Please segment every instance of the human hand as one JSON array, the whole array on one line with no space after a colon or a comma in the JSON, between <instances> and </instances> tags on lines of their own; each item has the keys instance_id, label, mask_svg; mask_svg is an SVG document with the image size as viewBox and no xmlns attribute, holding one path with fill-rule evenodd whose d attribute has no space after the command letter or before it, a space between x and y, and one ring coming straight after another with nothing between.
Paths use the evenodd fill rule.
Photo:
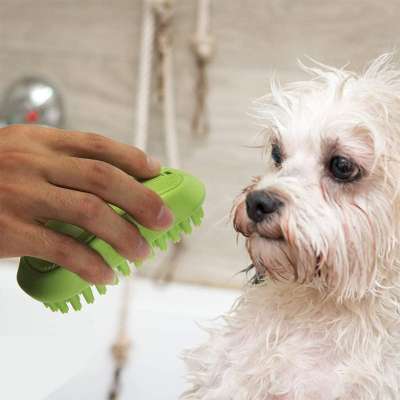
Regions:
<instances>
[{"instance_id":1,"label":"human hand","mask_svg":"<svg viewBox=\"0 0 400 400\"><path fill-rule=\"evenodd\" d=\"M61 265L92 283L111 283L114 279L114 273L96 252L72 238L49 229L44 225L50 220L57 220L79 226L103 239L129 260L143 259L148 255L149 249L147 243L140 235L137 228L116 214L106 203L111 203L125 210L144 226L153 229L160 230L168 228L173 220L173 216L157 194L146 188L134 178L145 179L158 175L160 171L160 163L140 150L96 134L66 131L33 125L12 125L0 129L0 257L34 256Z\"/></svg>"}]
</instances>

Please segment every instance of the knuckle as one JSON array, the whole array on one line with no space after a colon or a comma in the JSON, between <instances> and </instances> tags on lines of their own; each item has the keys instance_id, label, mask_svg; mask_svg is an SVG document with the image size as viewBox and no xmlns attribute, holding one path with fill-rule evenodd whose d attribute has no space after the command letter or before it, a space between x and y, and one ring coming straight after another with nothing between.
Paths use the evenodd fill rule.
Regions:
<instances>
[{"instance_id":1,"label":"knuckle","mask_svg":"<svg viewBox=\"0 0 400 400\"><path fill-rule=\"evenodd\" d=\"M3 153L3 154L0 158L0 170L13 170L17 168L25 165L28 164L31 158L26 154L22 152L14 151L9 151L11 152Z\"/></svg>"},{"instance_id":2,"label":"knuckle","mask_svg":"<svg viewBox=\"0 0 400 400\"><path fill-rule=\"evenodd\" d=\"M34 135L34 139L36 140L39 138L44 137L50 132L54 131L54 128L47 127L43 126L18 124L12 124L7 126L0 129L0 134L2 138L11 139L17 139L21 140L28 139L29 137Z\"/></svg>"},{"instance_id":3,"label":"knuckle","mask_svg":"<svg viewBox=\"0 0 400 400\"><path fill-rule=\"evenodd\" d=\"M98 219L101 215L105 207L101 199L94 195L82 195L79 206L79 218L85 221L90 221Z\"/></svg>"},{"instance_id":4,"label":"knuckle","mask_svg":"<svg viewBox=\"0 0 400 400\"><path fill-rule=\"evenodd\" d=\"M87 145L96 152L102 153L104 152L108 152L110 146L109 139L99 134L93 133L87 133Z\"/></svg>"},{"instance_id":5,"label":"knuckle","mask_svg":"<svg viewBox=\"0 0 400 400\"><path fill-rule=\"evenodd\" d=\"M54 244L56 246L52 246L53 249L54 247L54 256L58 263L64 266L68 266L72 264L74 261L73 253L74 255L75 251L73 251L73 246L71 245L71 241L66 237L60 235Z\"/></svg>"},{"instance_id":6,"label":"knuckle","mask_svg":"<svg viewBox=\"0 0 400 400\"><path fill-rule=\"evenodd\" d=\"M7 139L13 136L16 136L20 131L20 126L16 125L7 125L9 126L2 127L0 130L0 134L2 138L6 138Z\"/></svg>"},{"instance_id":7,"label":"knuckle","mask_svg":"<svg viewBox=\"0 0 400 400\"><path fill-rule=\"evenodd\" d=\"M130 258L135 258L134 256L136 255L138 244L138 238L139 234L135 231L132 229L126 231L126 233L122 235L123 239L123 240L119 241L118 246L121 253Z\"/></svg>"},{"instance_id":8,"label":"knuckle","mask_svg":"<svg viewBox=\"0 0 400 400\"><path fill-rule=\"evenodd\" d=\"M14 183L6 182L0 182L0 197L3 199L13 199L14 203L16 198L20 198L21 193L20 192L20 186ZM2 204L3 206L6 204Z\"/></svg>"},{"instance_id":9,"label":"knuckle","mask_svg":"<svg viewBox=\"0 0 400 400\"><path fill-rule=\"evenodd\" d=\"M1 128L1 135L6 135L10 137L14 137L21 134L26 132L28 128L26 125L20 124L11 124Z\"/></svg>"},{"instance_id":10,"label":"knuckle","mask_svg":"<svg viewBox=\"0 0 400 400\"><path fill-rule=\"evenodd\" d=\"M112 176L113 174L111 166L105 162L99 161L92 161L90 165L87 177L89 184L94 190L102 192L106 191L110 181L112 180Z\"/></svg>"},{"instance_id":11,"label":"knuckle","mask_svg":"<svg viewBox=\"0 0 400 400\"><path fill-rule=\"evenodd\" d=\"M71 146L71 142L75 139L76 134L75 136L74 132L68 131L64 131L60 134L58 131L57 134L52 134L51 137L51 141L53 145L56 150L61 150L67 153Z\"/></svg>"}]
</instances>

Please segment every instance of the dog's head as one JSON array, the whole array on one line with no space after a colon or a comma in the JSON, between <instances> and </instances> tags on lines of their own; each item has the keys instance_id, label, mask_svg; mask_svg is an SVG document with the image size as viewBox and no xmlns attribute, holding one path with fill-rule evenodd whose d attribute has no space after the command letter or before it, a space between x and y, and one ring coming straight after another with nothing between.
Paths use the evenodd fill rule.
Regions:
<instances>
[{"instance_id":1,"label":"dog's head","mask_svg":"<svg viewBox=\"0 0 400 400\"><path fill-rule=\"evenodd\" d=\"M298 82L282 88L275 83L271 83L271 92L258 103L258 112L267 133L268 165L266 174L256 178L236 200L234 208L234 228L247 237L247 248L258 274L277 280L292 281L314 286L326 294L334 295L341 299L357 299L393 283L394 276L400 275L397 262L399 230L400 134L400 72L391 63L391 56L385 55L373 62L362 75L320 65L304 68L315 76L310 81Z\"/></svg>"}]
</instances>

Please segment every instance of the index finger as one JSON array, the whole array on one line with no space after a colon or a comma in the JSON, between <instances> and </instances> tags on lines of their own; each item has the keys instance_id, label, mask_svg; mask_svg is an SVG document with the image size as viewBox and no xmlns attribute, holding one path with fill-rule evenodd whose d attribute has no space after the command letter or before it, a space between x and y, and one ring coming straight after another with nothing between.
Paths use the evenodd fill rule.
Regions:
<instances>
[{"instance_id":1,"label":"index finger","mask_svg":"<svg viewBox=\"0 0 400 400\"><path fill-rule=\"evenodd\" d=\"M128 174L137 178L146 179L153 177L159 174L161 167L160 162L136 147L121 143L101 135L93 133L86 133L70 131L66 131L52 136L51 147L55 150L71 156L102 161L106 162L122 170Z\"/></svg>"}]
</instances>

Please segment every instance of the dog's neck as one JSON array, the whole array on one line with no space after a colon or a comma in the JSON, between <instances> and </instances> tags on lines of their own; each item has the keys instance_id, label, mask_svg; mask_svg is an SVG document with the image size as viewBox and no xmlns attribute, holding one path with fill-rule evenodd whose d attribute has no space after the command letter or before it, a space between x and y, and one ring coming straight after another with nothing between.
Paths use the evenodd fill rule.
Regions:
<instances>
[{"instance_id":1,"label":"dog's neck","mask_svg":"<svg viewBox=\"0 0 400 400\"><path fill-rule=\"evenodd\" d=\"M273 307L280 310L287 318L308 312L312 315L320 314L332 318L335 314L339 317L345 314L352 314L369 318L379 319L383 317L388 319L393 318L400 319L398 307L400 303L400 277L395 279L391 276L390 285L387 282L382 286L366 293L361 297L356 299L350 298L338 298L333 295L327 295L312 285L308 285L297 283L264 281L266 282L248 288L245 292L245 297L261 305L264 301L268 307Z\"/></svg>"}]
</instances>

